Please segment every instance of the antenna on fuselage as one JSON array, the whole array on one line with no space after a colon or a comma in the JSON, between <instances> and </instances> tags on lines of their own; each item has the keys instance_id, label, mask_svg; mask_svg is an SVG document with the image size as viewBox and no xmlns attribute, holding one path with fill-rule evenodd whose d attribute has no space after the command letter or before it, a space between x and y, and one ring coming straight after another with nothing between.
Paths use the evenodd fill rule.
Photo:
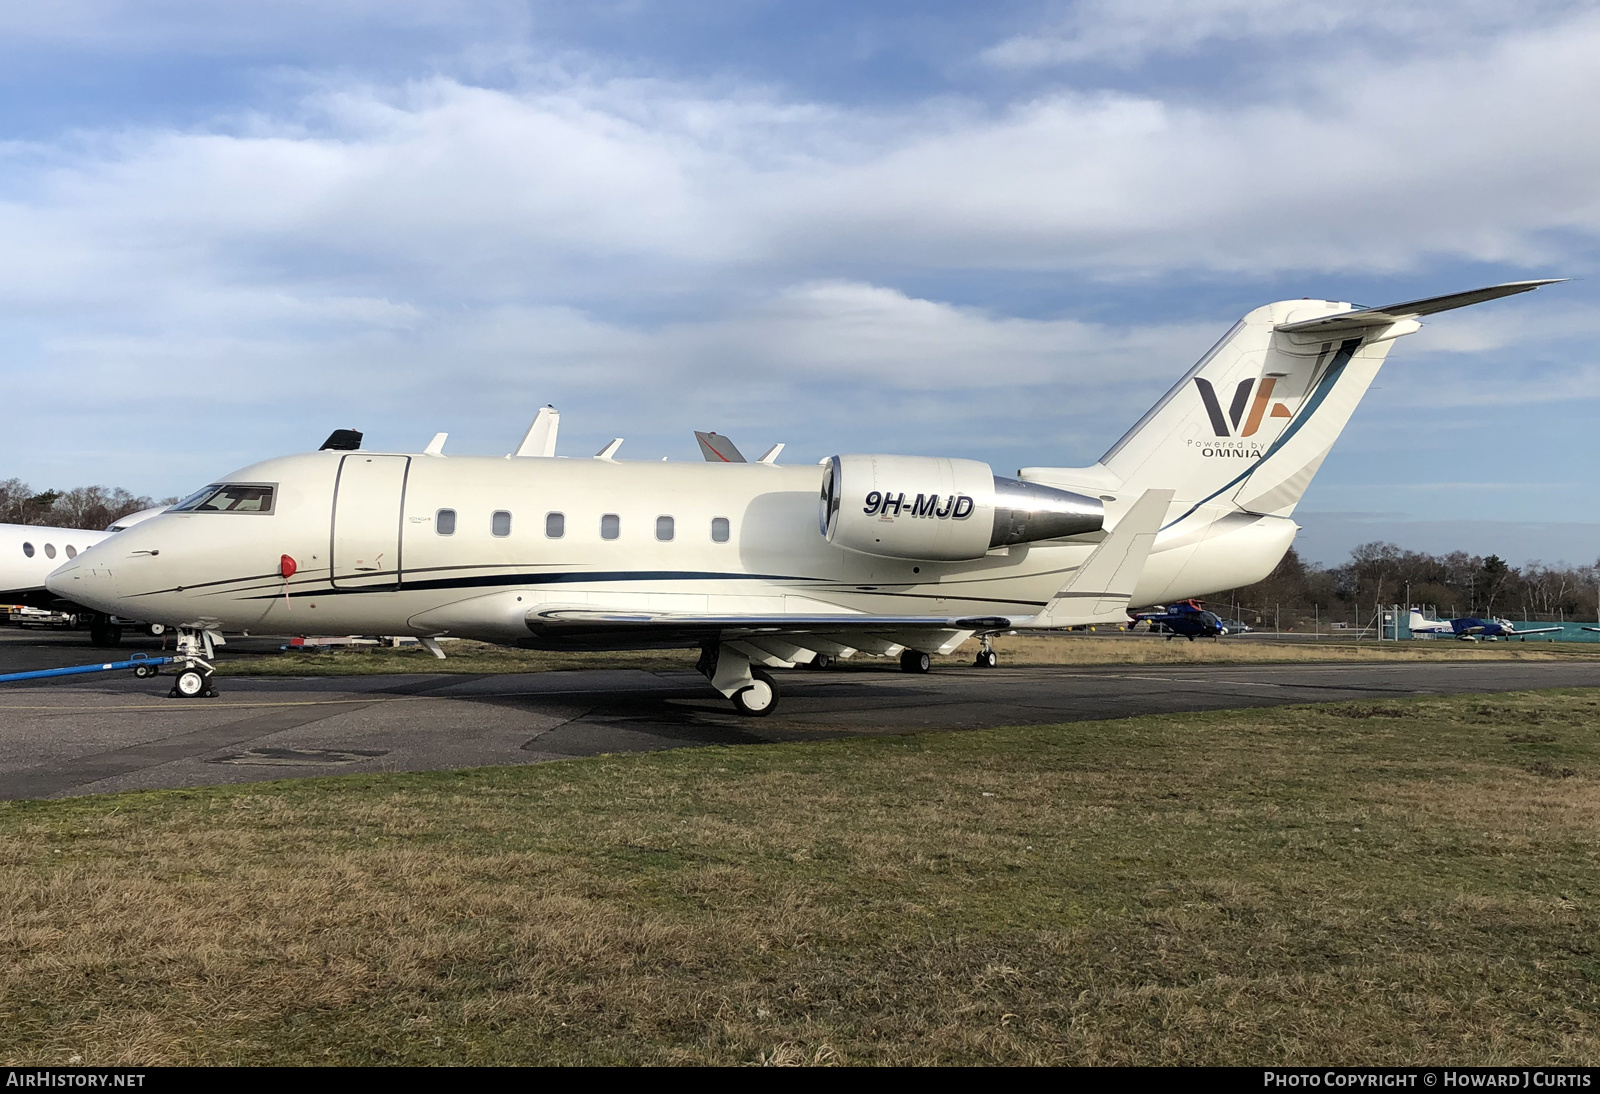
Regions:
<instances>
[{"instance_id":1,"label":"antenna on fuselage","mask_svg":"<svg viewBox=\"0 0 1600 1094\"><path fill-rule=\"evenodd\" d=\"M759 464L775 465L778 456L785 447L785 443L777 443L758 459Z\"/></svg>"},{"instance_id":2,"label":"antenna on fuselage","mask_svg":"<svg viewBox=\"0 0 1600 1094\"><path fill-rule=\"evenodd\" d=\"M559 412L550 404L540 409L513 455L519 457L554 457L560 417Z\"/></svg>"},{"instance_id":3,"label":"antenna on fuselage","mask_svg":"<svg viewBox=\"0 0 1600 1094\"><path fill-rule=\"evenodd\" d=\"M431 455L442 455L444 446L449 434L445 432L440 432L435 434L424 450L424 454Z\"/></svg>"},{"instance_id":4,"label":"antenna on fuselage","mask_svg":"<svg viewBox=\"0 0 1600 1094\"><path fill-rule=\"evenodd\" d=\"M616 438L611 441L599 452L593 457L596 459L609 461L614 459L616 453L623 442L623 438Z\"/></svg>"}]
</instances>

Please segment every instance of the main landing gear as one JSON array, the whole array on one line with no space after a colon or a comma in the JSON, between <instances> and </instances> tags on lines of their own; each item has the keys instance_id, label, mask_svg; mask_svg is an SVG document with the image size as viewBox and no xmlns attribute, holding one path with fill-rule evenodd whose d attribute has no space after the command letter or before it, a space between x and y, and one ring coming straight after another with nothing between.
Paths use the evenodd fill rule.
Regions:
<instances>
[{"instance_id":1,"label":"main landing gear","mask_svg":"<svg viewBox=\"0 0 1600 1094\"><path fill-rule=\"evenodd\" d=\"M991 637L986 634L979 637L980 646L974 662L974 668L995 668L998 664L998 656L992 647Z\"/></svg>"},{"instance_id":2,"label":"main landing gear","mask_svg":"<svg viewBox=\"0 0 1600 1094\"><path fill-rule=\"evenodd\" d=\"M931 656L925 652L911 649L904 649L900 656L900 668L902 672L918 674L927 674L931 668Z\"/></svg>"},{"instance_id":3,"label":"main landing gear","mask_svg":"<svg viewBox=\"0 0 1600 1094\"><path fill-rule=\"evenodd\" d=\"M108 648L120 645L123 637L121 626L113 622L110 616L96 612L90 619L90 639L93 646L101 648Z\"/></svg>"},{"instance_id":4,"label":"main landing gear","mask_svg":"<svg viewBox=\"0 0 1600 1094\"><path fill-rule=\"evenodd\" d=\"M696 669L707 677L713 687L729 699L739 714L751 717L765 717L776 709L780 695L778 687L772 676L763 669L752 666L746 652L728 643L705 643Z\"/></svg>"},{"instance_id":5,"label":"main landing gear","mask_svg":"<svg viewBox=\"0 0 1600 1094\"><path fill-rule=\"evenodd\" d=\"M175 655L183 661L183 667L178 670L169 697L186 699L199 698L214 698L218 694L211 684L215 666L210 662L214 657L213 632L183 627L178 629Z\"/></svg>"}]
</instances>

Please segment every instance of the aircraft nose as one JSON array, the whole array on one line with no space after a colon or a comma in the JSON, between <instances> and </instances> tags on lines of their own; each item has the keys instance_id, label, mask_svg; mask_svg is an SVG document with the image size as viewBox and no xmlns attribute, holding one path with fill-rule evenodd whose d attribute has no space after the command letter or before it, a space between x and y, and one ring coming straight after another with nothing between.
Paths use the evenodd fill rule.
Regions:
<instances>
[{"instance_id":1,"label":"aircraft nose","mask_svg":"<svg viewBox=\"0 0 1600 1094\"><path fill-rule=\"evenodd\" d=\"M115 583L109 569L95 564L88 556L88 551L48 574L45 584L49 591L65 600L114 615Z\"/></svg>"}]
</instances>

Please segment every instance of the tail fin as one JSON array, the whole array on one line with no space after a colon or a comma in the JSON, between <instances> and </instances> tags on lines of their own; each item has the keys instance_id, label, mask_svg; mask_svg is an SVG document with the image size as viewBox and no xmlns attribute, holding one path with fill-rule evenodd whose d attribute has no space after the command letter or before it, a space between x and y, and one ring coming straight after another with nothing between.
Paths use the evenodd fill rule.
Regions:
<instances>
[{"instance_id":1,"label":"tail fin","mask_svg":"<svg viewBox=\"0 0 1600 1094\"><path fill-rule=\"evenodd\" d=\"M1174 489L1183 513L1208 503L1258 514L1289 516L1376 375L1394 338L1420 330L1419 317L1552 284L1549 280L1520 282L1381 308L1353 309L1349 304L1317 300L1282 301L1251 311L1090 469L1025 469L1022 478L1113 486L1131 494L1158 487Z\"/></svg>"}]
</instances>

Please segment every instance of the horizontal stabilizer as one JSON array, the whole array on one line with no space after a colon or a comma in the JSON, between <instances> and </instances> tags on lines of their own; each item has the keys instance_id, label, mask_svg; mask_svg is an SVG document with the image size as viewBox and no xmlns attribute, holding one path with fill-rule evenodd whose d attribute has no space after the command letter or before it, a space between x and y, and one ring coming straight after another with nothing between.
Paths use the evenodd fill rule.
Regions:
<instances>
[{"instance_id":1,"label":"horizontal stabilizer","mask_svg":"<svg viewBox=\"0 0 1600 1094\"><path fill-rule=\"evenodd\" d=\"M1318 319L1279 325L1276 330L1292 333L1321 334L1331 336L1352 335L1375 328L1386 327L1396 323L1530 291L1545 285L1559 283L1568 279L1545 279L1505 283L1485 288L1374 308L1366 308Z\"/></svg>"},{"instance_id":2,"label":"horizontal stabilizer","mask_svg":"<svg viewBox=\"0 0 1600 1094\"><path fill-rule=\"evenodd\" d=\"M730 439L713 432L694 431L705 461L716 463L746 463L747 461Z\"/></svg>"},{"instance_id":3,"label":"horizontal stabilizer","mask_svg":"<svg viewBox=\"0 0 1600 1094\"><path fill-rule=\"evenodd\" d=\"M1028 626L1033 627L1065 627L1096 623L1125 621L1129 603L1174 495L1173 490L1147 490L1122 517L1110 534L1074 573L1072 577Z\"/></svg>"}]
</instances>

